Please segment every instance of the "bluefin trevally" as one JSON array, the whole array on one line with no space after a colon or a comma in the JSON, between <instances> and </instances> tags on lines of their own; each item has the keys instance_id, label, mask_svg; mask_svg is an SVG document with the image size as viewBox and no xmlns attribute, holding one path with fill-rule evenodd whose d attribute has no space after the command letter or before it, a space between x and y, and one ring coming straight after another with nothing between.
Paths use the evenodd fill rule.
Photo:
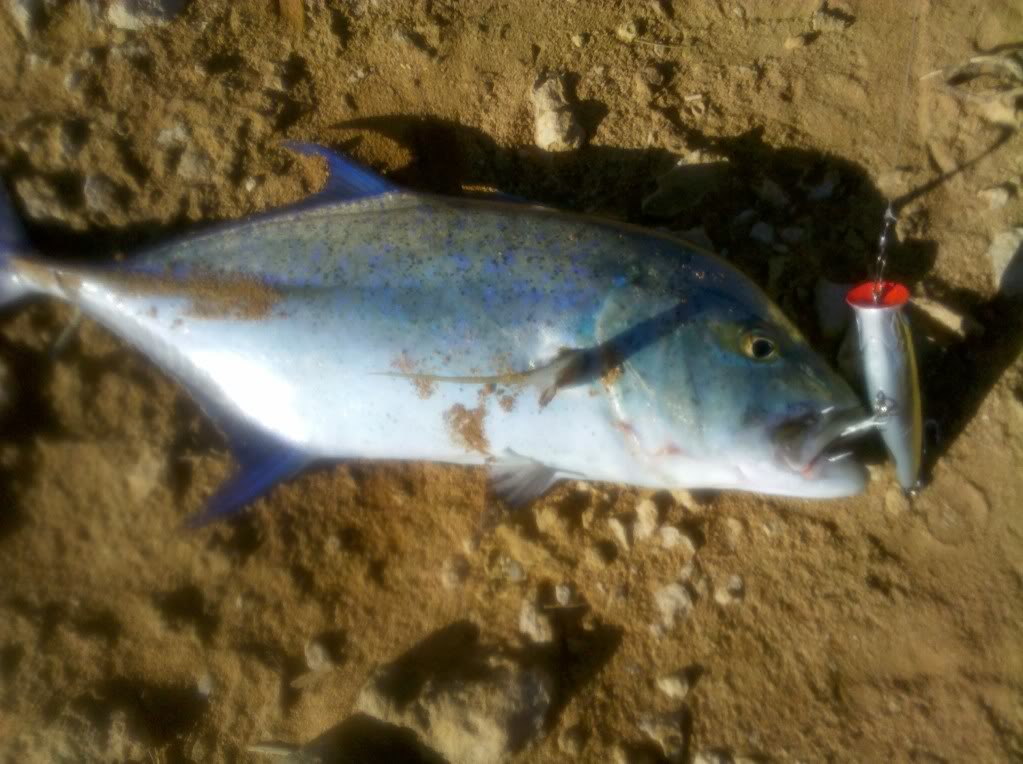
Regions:
<instances>
[{"instance_id":1,"label":"bluefin trevally","mask_svg":"<svg viewBox=\"0 0 1023 764\"><path fill-rule=\"evenodd\" d=\"M861 491L866 474L854 460L828 457L828 444L863 412L855 395L752 281L721 259L663 232L500 199L450 198L410 192L324 148L292 143L293 150L325 157L330 175L323 191L297 205L186 236L111 265L53 263L32 253L6 198L0 199L0 303L39 293L66 300L131 344L185 386L229 439L238 463L236 472L211 500L205 518L231 513L316 460L414 460L489 465L496 491L513 503L529 502L563 477L655 488L733 489L805 497L839 497Z\"/></svg>"}]
</instances>

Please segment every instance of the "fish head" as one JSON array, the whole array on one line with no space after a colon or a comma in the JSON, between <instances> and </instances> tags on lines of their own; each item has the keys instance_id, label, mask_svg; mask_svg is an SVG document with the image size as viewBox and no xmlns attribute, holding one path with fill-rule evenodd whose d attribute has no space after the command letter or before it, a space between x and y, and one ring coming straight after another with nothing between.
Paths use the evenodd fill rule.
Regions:
<instances>
[{"instance_id":1,"label":"fish head","mask_svg":"<svg viewBox=\"0 0 1023 764\"><path fill-rule=\"evenodd\" d=\"M755 297L745 302L729 299L703 308L624 361L616 407L641 447L637 450L666 486L733 488L780 495L819 498L847 496L862 491L867 479L862 465L835 452L836 443L861 430L868 415L847 383L814 351L796 329L766 298Z\"/></svg>"}]
</instances>

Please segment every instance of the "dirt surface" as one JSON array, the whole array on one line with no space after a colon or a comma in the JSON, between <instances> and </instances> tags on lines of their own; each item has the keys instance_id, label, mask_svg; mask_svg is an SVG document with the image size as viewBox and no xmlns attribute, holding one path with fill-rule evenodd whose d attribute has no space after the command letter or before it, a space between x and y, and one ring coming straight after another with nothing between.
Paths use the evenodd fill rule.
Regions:
<instances>
[{"instance_id":1,"label":"dirt surface","mask_svg":"<svg viewBox=\"0 0 1023 764\"><path fill-rule=\"evenodd\" d=\"M1022 222L1023 155L1016 113L944 88L923 74L1023 39L1023 8L1015 1L849 2L814 20L817 2L192 2L167 22L113 27L124 2L11 2L0 6L0 167L31 234L43 252L95 262L192 226L269 208L316 189L316 163L297 160L279 144L285 138L311 140L337 147L409 186L450 193L463 186L495 187L536 201L686 231L696 227L767 290L825 353L836 352L818 332L812 288L821 275L840 281L861 278L874 246L886 194L906 195L891 271L924 296L972 317L984 331L961 341L948 333L929 333L922 361L927 411L939 424L930 485L912 502L876 451L864 496L829 503L726 494L656 494L657 522L681 529L696 546L687 587L692 609L665 627L655 593L679 579L693 554L686 544L664 548L661 531L626 548L615 537L646 494L609 485L565 486L478 540L477 527L486 501L482 470L361 463L317 469L276 489L236 523L184 531L182 525L232 467L223 441L186 395L144 357L88 321L54 358L49 351L71 314L66 306L40 302L5 315L0 326L6 412L0 430L0 761L238 762L263 760L245 747L267 739L302 744L337 726L374 669L442 628L471 620L487 639L512 646L525 639L518 633L522 604L570 585L573 607L555 612L558 637L550 649L559 692L545 729L526 743L518 762L689 760L701 751L776 761L1023 761L1023 370L1019 305L997 297L986 251L994 235ZM571 103L587 136L586 146L549 155L534 146L529 91L544 70L566 71ZM645 216L641 203L679 157L710 157L695 189L691 183ZM652 741L648 719L674 715L682 746ZM692 687L683 700L660 691L656 679L684 669ZM903 72L914 34L908 6L920 5L910 91L902 96ZM905 144L893 170L899 102L904 107Z\"/></svg>"}]
</instances>

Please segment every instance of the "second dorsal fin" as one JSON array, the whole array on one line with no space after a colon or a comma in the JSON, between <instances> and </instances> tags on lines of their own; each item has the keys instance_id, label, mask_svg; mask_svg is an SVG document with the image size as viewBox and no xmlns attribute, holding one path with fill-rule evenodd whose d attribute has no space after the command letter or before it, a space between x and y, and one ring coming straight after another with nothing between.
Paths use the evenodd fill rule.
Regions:
<instances>
[{"instance_id":1,"label":"second dorsal fin","mask_svg":"<svg viewBox=\"0 0 1023 764\"><path fill-rule=\"evenodd\" d=\"M308 156L319 156L326 160L328 172L328 180L318 196L338 200L351 200L375 196L400 190L400 188L376 173L321 145L295 141L285 141L283 146L293 152Z\"/></svg>"}]
</instances>

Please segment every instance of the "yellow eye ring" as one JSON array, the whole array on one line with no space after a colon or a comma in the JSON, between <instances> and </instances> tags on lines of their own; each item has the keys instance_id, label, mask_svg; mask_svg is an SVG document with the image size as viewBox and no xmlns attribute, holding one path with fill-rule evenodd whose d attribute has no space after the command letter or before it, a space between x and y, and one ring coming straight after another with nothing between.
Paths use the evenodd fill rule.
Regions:
<instances>
[{"instance_id":1,"label":"yellow eye ring","mask_svg":"<svg viewBox=\"0 0 1023 764\"><path fill-rule=\"evenodd\" d=\"M742 342L742 352L749 358L756 361L768 361L774 359L777 354L777 346L775 341L761 333L751 332L744 336Z\"/></svg>"}]
</instances>

